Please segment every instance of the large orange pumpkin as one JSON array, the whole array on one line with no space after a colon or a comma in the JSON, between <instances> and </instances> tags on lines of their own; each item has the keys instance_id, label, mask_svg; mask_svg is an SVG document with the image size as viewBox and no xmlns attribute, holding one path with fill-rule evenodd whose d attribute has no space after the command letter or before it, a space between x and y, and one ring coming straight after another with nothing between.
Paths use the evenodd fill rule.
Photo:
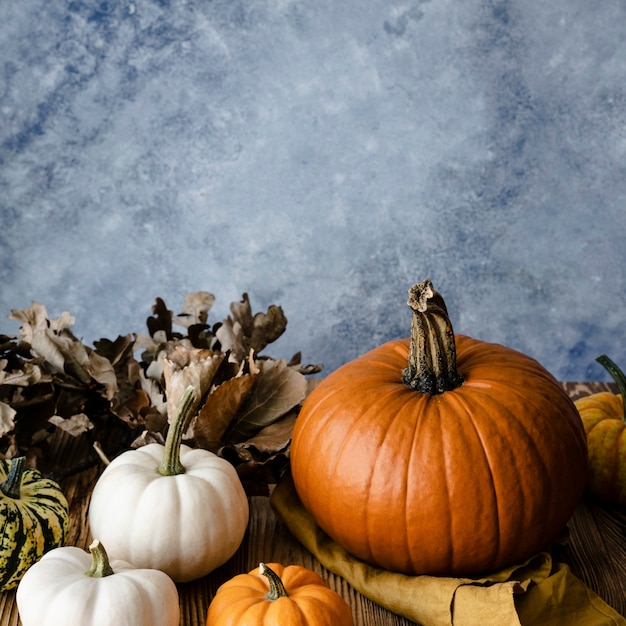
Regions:
<instances>
[{"instance_id":1,"label":"large orange pumpkin","mask_svg":"<svg viewBox=\"0 0 626 626\"><path fill-rule=\"evenodd\" d=\"M517 563L546 547L562 531L580 499L585 486L587 457L585 433L576 407L553 376L532 358L503 346L454 335L443 300L428 279L410 289L409 304L413 311L411 338L388 342L332 372L308 395L295 424L291 447L291 466L295 486L302 503L322 529L350 553L363 560L395 572L454 576L478 574Z\"/></svg>"}]
</instances>

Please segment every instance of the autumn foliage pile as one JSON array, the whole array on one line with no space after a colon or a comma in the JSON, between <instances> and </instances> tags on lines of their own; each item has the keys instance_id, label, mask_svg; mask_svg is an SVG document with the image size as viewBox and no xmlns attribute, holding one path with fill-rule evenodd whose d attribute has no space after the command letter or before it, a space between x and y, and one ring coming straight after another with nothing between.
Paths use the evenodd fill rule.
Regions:
<instances>
[{"instance_id":1,"label":"autumn foliage pile","mask_svg":"<svg viewBox=\"0 0 626 626\"><path fill-rule=\"evenodd\" d=\"M299 352L288 361L263 355L262 351L285 332L287 320L280 306L271 305L266 312L253 314L247 293L240 302L231 303L229 317L210 326L208 319L215 297L206 291L187 294L181 312L175 315L158 297L147 320L147 334L127 334L112 340L102 338L89 348L70 331L76 320L66 311L57 319L49 319L45 306L35 303L26 310L12 310L10 318L20 322L20 336L0 336L0 459L26 455L29 465L61 477L133 447L164 440L169 422L185 388L192 384L196 391L196 414L185 436L185 443L210 450L232 462L249 494L264 494L288 463L291 432L301 404L315 382L306 376L321 371L321 365L302 366ZM50 466L50 441L61 430L78 439L89 441L88 454L71 466Z\"/></svg>"}]
</instances>

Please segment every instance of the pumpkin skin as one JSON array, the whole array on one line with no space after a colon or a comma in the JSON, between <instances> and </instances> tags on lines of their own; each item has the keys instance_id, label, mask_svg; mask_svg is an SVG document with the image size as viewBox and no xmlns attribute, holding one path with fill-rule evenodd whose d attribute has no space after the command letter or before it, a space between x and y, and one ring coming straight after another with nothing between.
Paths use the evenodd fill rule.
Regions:
<instances>
[{"instance_id":1,"label":"pumpkin skin","mask_svg":"<svg viewBox=\"0 0 626 626\"><path fill-rule=\"evenodd\" d=\"M89 574L92 557L82 549L72 546L65 546L50 551L26 573L17 590L16 598L22 626L178 626L180 617L178 593L175 584L164 573L155 570L135 569L131 564L117 560L111 561L112 574L102 576Z\"/></svg>"},{"instance_id":2,"label":"pumpkin skin","mask_svg":"<svg viewBox=\"0 0 626 626\"><path fill-rule=\"evenodd\" d=\"M452 334L450 328L447 333L456 352L456 367L464 382L441 393L422 393L404 383L401 375L413 346L411 339L390 341L332 372L308 396L295 423L291 447L291 468L295 487L303 504L323 531L354 556L393 572L467 577L515 564L546 547L562 531L584 492L587 458L585 434L576 407L556 380L534 359L506 347Z\"/></svg>"},{"instance_id":3,"label":"pumpkin skin","mask_svg":"<svg viewBox=\"0 0 626 626\"><path fill-rule=\"evenodd\" d=\"M180 444L188 422L194 394L191 386L186 392L168 433L165 445L154 443L120 454L105 469L93 488L88 515L91 533L105 544L112 557L130 562L134 567L162 570L176 582L186 582L205 576L232 557L243 540L249 517L248 499L236 470L228 461L206 450Z\"/></svg>"},{"instance_id":4,"label":"pumpkin skin","mask_svg":"<svg viewBox=\"0 0 626 626\"><path fill-rule=\"evenodd\" d=\"M626 505L626 422L624 418L624 406L621 394L614 394L610 392L602 392L576 400L575 404L580 414L587 435L589 454L588 489L591 494L600 499L610 502Z\"/></svg>"},{"instance_id":5,"label":"pumpkin skin","mask_svg":"<svg viewBox=\"0 0 626 626\"><path fill-rule=\"evenodd\" d=\"M68 533L69 517L68 503L58 483L50 479L44 478L38 470L24 468L24 457L19 457L10 461L0 460L0 530L0 591L15 588L28 569L50 550L63 545L66 541ZM8 484L11 480L15 481L14 487L17 491L12 493Z\"/></svg>"},{"instance_id":6,"label":"pumpkin skin","mask_svg":"<svg viewBox=\"0 0 626 626\"><path fill-rule=\"evenodd\" d=\"M227 461L205 450L181 446L181 460L187 471L173 476L162 476L156 470L163 456L163 446L155 443L121 454L108 465L94 487L88 517L92 534L100 538L113 557L128 561L136 567L162 570L176 582L184 582L197 579L209 573L229 559L241 544L247 527L249 512L248 499L234 467Z\"/></svg>"},{"instance_id":7,"label":"pumpkin skin","mask_svg":"<svg viewBox=\"0 0 626 626\"><path fill-rule=\"evenodd\" d=\"M263 564L258 568L246 574L241 574L224 583L218 590L209 607L206 626L329 626L353 626L350 608L341 596L327 586L318 574L299 565L290 565L286 567L280 564L273 563L268 565ZM280 580L275 584L283 587L287 595L277 592L271 578L272 573ZM267 567L270 571L263 574Z\"/></svg>"}]
</instances>

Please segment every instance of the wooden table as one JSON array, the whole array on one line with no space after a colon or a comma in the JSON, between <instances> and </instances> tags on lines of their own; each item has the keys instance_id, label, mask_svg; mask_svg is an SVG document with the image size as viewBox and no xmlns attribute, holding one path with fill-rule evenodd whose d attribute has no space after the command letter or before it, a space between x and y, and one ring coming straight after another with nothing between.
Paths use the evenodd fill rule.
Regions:
<instances>
[{"instance_id":1,"label":"wooden table","mask_svg":"<svg viewBox=\"0 0 626 626\"><path fill-rule=\"evenodd\" d=\"M374 604L356 592L344 581L326 570L293 538L273 512L266 497L251 497L251 515L248 530L240 549L230 561L207 577L197 581L179 585L182 626L204 626L209 602L220 584L236 574L253 569L262 561L301 564L319 573L329 585L344 597L352 609L355 626L408 626L414 623L389 612ZM569 564L573 572L619 613L626 616L626 509L607 505L585 498L575 512L569 524L571 540L558 557ZM71 527L69 543L86 549L91 540L85 514L88 506L92 487L102 468L93 467L63 480L62 485L70 503ZM0 594L0 626L19 626L20 622L13 591ZM568 383L564 385L573 398L602 390L613 389L610 385L603 383ZM78 454L78 445L67 436L62 436L61 447L66 455Z\"/></svg>"}]
</instances>

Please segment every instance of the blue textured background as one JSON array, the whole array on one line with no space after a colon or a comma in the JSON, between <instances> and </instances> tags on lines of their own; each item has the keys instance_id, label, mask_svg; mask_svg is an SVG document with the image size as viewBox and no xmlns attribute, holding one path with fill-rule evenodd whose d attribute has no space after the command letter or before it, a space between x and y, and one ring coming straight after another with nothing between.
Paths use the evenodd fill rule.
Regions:
<instances>
[{"instance_id":1,"label":"blue textured background","mask_svg":"<svg viewBox=\"0 0 626 626\"><path fill-rule=\"evenodd\" d=\"M625 309L626 217L626 9L625 0L528 0L455 2L451 0L317 0L111 1L3 0L0 9L0 332L18 334L18 324L6 318L11 309L42 301L53 318L68 309L76 318L75 332L86 341L143 331L157 295L176 311L188 291L207 290L217 295L211 322L226 316L229 303L248 291L254 311L281 304L290 322L286 333L269 352L286 359L300 349L305 362L324 362L326 372L381 342L409 332L408 287L429 276L448 303L456 331L505 344L531 354L562 380L607 379L594 357L605 351L626 367Z\"/></svg>"}]
</instances>

